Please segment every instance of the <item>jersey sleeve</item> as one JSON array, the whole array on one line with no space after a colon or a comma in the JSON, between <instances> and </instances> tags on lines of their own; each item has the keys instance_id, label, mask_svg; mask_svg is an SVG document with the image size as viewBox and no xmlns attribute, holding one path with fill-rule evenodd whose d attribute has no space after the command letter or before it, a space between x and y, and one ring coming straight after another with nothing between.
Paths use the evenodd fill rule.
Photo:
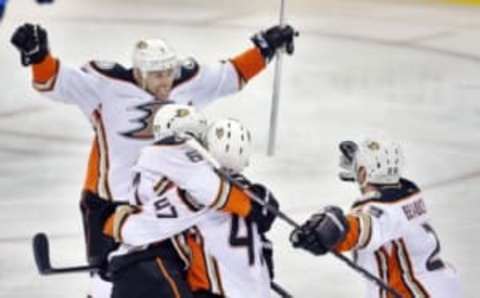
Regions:
<instances>
[{"instance_id":1,"label":"jersey sleeve","mask_svg":"<svg viewBox=\"0 0 480 298\"><path fill-rule=\"evenodd\" d=\"M244 192L224 179L220 177L195 149L189 147L185 144L179 145L154 145L144 149L138 163L139 167L145 170L151 171L158 175L162 175L166 177L174 183L180 188L189 193L190 196L195 199L198 205L239 215L244 217L250 213L251 207L250 200Z\"/></svg>"},{"instance_id":2,"label":"jersey sleeve","mask_svg":"<svg viewBox=\"0 0 480 298\"><path fill-rule=\"evenodd\" d=\"M266 65L264 59L259 50L255 47L244 52L228 60L209 65L199 65L197 77L194 82L192 91L196 95L192 103L196 106L202 108L216 99L238 92L251 78L264 69Z\"/></svg>"},{"instance_id":3,"label":"jersey sleeve","mask_svg":"<svg viewBox=\"0 0 480 298\"><path fill-rule=\"evenodd\" d=\"M76 105L88 116L97 108L101 101L102 83L101 78L91 74L84 70L72 68L61 63L58 59L49 56L42 62L32 66L33 76L33 85L35 89L42 93L50 99Z\"/></svg>"},{"instance_id":4,"label":"jersey sleeve","mask_svg":"<svg viewBox=\"0 0 480 298\"><path fill-rule=\"evenodd\" d=\"M346 251L362 249L369 250L375 250L387 242L400 237L403 233L404 221L401 216L397 213L396 207L380 204L369 204L361 208L355 209L347 216L347 220L349 229L344 239L337 246L337 250L342 252Z\"/></svg>"},{"instance_id":5,"label":"jersey sleeve","mask_svg":"<svg viewBox=\"0 0 480 298\"><path fill-rule=\"evenodd\" d=\"M149 206L145 206L142 211L129 215L119 227L116 235L113 235L117 241L122 243L136 246L143 245L160 241L170 238L179 233L195 225L207 211L206 209L200 211L187 218L158 218L153 209Z\"/></svg>"}]
</instances>

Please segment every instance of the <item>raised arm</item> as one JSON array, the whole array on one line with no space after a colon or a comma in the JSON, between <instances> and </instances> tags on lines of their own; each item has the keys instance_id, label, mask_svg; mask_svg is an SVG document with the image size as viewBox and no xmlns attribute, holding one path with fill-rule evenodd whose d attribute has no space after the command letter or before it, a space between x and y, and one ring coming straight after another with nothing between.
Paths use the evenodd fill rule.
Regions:
<instances>
[{"instance_id":1,"label":"raised arm","mask_svg":"<svg viewBox=\"0 0 480 298\"><path fill-rule=\"evenodd\" d=\"M101 93L105 84L100 77L92 75L83 70L71 68L65 65L51 55L48 40L47 31L40 26L27 23L17 28L11 39L12 44L18 49L21 55L21 61L24 66L31 66L33 77L33 87L40 92L49 98L54 100L77 105L88 115L99 105L102 97Z\"/></svg>"}]
</instances>

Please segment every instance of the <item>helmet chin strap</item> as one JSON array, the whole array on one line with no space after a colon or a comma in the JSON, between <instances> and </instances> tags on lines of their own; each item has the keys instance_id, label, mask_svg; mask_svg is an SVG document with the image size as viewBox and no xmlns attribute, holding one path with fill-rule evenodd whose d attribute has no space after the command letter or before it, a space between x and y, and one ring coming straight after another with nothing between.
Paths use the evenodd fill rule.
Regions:
<instances>
[{"instance_id":1,"label":"helmet chin strap","mask_svg":"<svg viewBox=\"0 0 480 298\"><path fill-rule=\"evenodd\" d=\"M149 92L146 88L147 88L147 85L145 77L146 77L144 72L137 68L135 68L134 71L134 77L137 84L137 85L146 91Z\"/></svg>"},{"instance_id":2,"label":"helmet chin strap","mask_svg":"<svg viewBox=\"0 0 480 298\"><path fill-rule=\"evenodd\" d=\"M364 192L366 189L368 185L368 181L367 176L368 174L365 168L364 167L360 167L360 168L356 170L356 180L358 183L362 192Z\"/></svg>"}]
</instances>

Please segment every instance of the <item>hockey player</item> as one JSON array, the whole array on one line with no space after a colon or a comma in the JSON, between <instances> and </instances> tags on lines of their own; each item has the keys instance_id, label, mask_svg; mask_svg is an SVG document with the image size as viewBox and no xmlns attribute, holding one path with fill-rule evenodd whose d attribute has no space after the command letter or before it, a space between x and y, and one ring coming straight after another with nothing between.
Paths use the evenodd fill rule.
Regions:
<instances>
[{"instance_id":1,"label":"hockey player","mask_svg":"<svg viewBox=\"0 0 480 298\"><path fill-rule=\"evenodd\" d=\"M196 224L195 228L191 230L188 236L189 247L192 251L192 265L189 271L188 280L194 293L204 293L205 297L223 297L240 298L244 297L259 298L270 297L270 285L274 275L272 245L264 234L269 231L276 215L262 208L262 216L244 218L240 216L218 212L212 213ZM248 166L251 152L251 135L248 129L238 121L230 119L216 121L210 126L205 137L204 144L211 154L219 163L224 171L228 173L245 189L252 191L265 202L277 208L279 204L271 192L262 184L252 183L240 173ZM255 202L253 206L259 207Z\"/></svg>"},{"instance_id":2,"label":"hockey player","mask_svg":"<svg viewBox=\"0 0 480 298\"><path fill-rule=\"evenodd\" d=\"M81 70L70 67L51 55L46 31L38 25L26 24L17 29L10 40L20 52L22 64L26 66L32 66L34 88L51 99L77 105L91 122L95 133L91 149L81 203L84 222L89 264L100 265L105 264L105 256L114 244L99 231L92 227L98 227L101 216L109 206L105 202L125 200L130 179L129 172L137 159L140 149L152 142L153 136L151 129L154 112L160 107L165 100L202 107L208 104L217 98L239 91L244 84L263 69L279 49L285 48L288 54L293 54L294 31L290 26L282 27L276 26L256 34L251 38L255 46L229 60L212 65L200 65L193 59L180 60L170 46L160 39L150 40L142 40L136 43L133 54L133 67L128 69L116 63L93 61L84 66ZM109 285L96 278L93 288L94 298L109 297Z\"/></svg>"},{"instance_id":3,"label":"hockey player","mask_svg":"<svg viewBox=\"0 0 480 298\"><path fill-rule=\"evenodd\" d=\"M188 282L196 297L245 297L245 286L249 286L248 297L268 297L270 281L264 259L258 230L267 231L275 218L273 214L264 211L259 204L250 202L243 190L220 177L191 142L198 144L193 138L199 138L205 121L191 107L179 105L166 105L158 111L154 121L155 143L143 149L134 170L134 179L130 199L131 205L121 206L108 218L104 227L105 232L122 245L112 255L110 268L113 274L113 297L157 297L158 293L165 295L179 293L183 282L179 270L181 257L190 266ZM250 139L248 131L237 122L229 121L213 128L215 138L223 138L222 150L235 151L242 163L236 164L243 167L248 159ZM266 194L265 188L254 184L249 190ZM184 238L180 233L196 225ZM177 258L173 258L175 250L179 253ZM240 232L246 227L245 236Z\"/></svg>"},{"instance_id":4,"label":"hockey player","mask_svg":"<svg viewBox=\"0 0 480 298\"><path fill-rule=\"evenodd\" d=\"M401 147L395 142L366 139L358 144L350 141L342 142L340 146L342 167L348 170L339 177L356 181L362 194L361 198L355 201L349 214L345 216L340 208L333 206L326 207L324 211L314 215L300 228L292 232L291 239L294 247L301 247L319 256L333 249L340 252L353 251L357 264L375 274L404 298L453 298L460 297L459 280L454 270L440 256L440 243L431 223L421 191L413 182L401 177L404 161ZM366 297L394 297L370 281L367 285Z\"/></svg>"}]
</instances>

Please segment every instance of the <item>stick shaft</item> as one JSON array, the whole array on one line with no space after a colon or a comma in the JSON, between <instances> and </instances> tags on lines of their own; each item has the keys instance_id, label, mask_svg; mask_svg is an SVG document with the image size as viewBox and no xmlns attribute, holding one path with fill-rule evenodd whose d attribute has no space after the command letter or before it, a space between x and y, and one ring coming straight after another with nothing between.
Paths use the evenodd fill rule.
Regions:
<instances>
[{"instance_id":1,"label":"stick shaft","mask_svg":"<svg viewBox=\"0 0 480 298\"><path fill-rule=\"evenodd\" d=\"M274 77L273 89L271 110L270 119L270 128L268 146L268 150L267 154L270 156L273 156L275 152L275 148L277 131L278 115L279 105L280 91L280 87L282 68L283 54L278 51L276 59Z\"/></svg>"},{"instance_id":2,"label":"stick shaft","mask_svg":"<svg viewBox=\"0 0 480 298\"><path fill-rule=\"evenodd\" d=\"M293 298L293 296L282 287L274 281L272 281L271 284L271 289L275 292L281 297L284 298Z\"/></svg>"},{"instance_id":3,"label":"stick shaft","mask_svg":"<svg viewBox=\"0 0 480 298\"><path fill-rule=\"evenodd\" d=\"M272 98L272 102L270 120L269 134L268 147L267 152L268 156L273 156L275 152L276 137L277 133L278 113L279 106L280 88L282 68L283 55L281 51L277 51L276 58L275 68L274 73L274 78ZM279 22L281 26L285 24L285 0L280 0L280 9Z\"/></svg>"},{"instance_id":4,"label":"stick shaft","mask_svg":"<svg viewBox=\"0 0 480 298\"><path fill-rule=\"evenodd\" d=\"M97 266L93 266L86 265L82 266L67 267L57 268L53 268L48 269L43 272L40 273L43 275L59 274L70 273L80 273L96 271L100 270Z\"/></svg>"}]
</instances>

